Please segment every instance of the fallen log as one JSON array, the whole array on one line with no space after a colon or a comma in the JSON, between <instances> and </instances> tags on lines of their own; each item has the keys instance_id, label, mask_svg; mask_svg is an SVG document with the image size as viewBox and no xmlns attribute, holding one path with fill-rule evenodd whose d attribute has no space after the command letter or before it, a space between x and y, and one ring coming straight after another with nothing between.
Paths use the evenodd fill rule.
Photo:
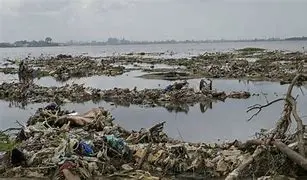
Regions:
<instances>
[{"instance_id":1,"label":"fallen log","mask_svg":"<svg viewBox=\"0 0 307 180\"><path fill-rule=\"evenodd\" d=\"M307 170L307 158L306 160L303 156L289 148L289 147L280 141L272 141L272 144L276 146L279 150L288 156L289 158L290 159L296 163L300 166L305 170Z\"/></svg>"},{"instance_id":2,"label":"fallen log","mask_svg":"<svg viewBox=\"0 0 307 180\"><path fill-rule=\"evenodd\" d=\"M225 179L226 180L233 180L238 179L238 178L245 168L247 168L253 161L254 163L255 158L259 156L263 152L264 152L265 149L263 147L259 146L258 147L251 156L250 155L247 159L243 160L242 164L240 165L229 174Z\"/></svg>"}]
</instances>

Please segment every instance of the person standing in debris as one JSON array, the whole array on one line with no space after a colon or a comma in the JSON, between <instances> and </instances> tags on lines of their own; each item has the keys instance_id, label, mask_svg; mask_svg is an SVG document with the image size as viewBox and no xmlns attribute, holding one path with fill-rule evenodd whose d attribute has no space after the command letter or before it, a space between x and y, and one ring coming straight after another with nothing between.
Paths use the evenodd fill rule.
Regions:
<instances>
[{"instance_id":1,"label":"person standing in debris","mask_svg":"<svg viewBox=\"0 0 307 180\"><path fill-rule=\"evenodd\" d=\"M199 90L202 91L205 86L204 83L205 83L204 79L201 79L201 80L199 84Z\"/></svg>"},{"instance_id":2,"label":"person standing in debris","mask_svg":"<svg viewBox=\"0 0 307 180\"><path fill-rule=\"evenodd\" d=\"M199 89L202 93L202 91L212 91L212 80L208 79L209 80L209 84L203 79L202 78L199 85Z\"/></svg>"},{"instance_id":3,"label":"person standing in debris","mask_svg":"<svg viewBox=\"0 0 307 180\"><path fill-rule=\"evenodd\" d=\"M18 76L20 82L24 82L25 78L24 79L25 73L25 68L26 70L24 60L22 60L19 65Z\"/></svg>"},{"instance_id":4,"label":"person standing in debris","mask_svg":"<svg viewBox=\"0 0 307 180\"><path fill-rule=\"evenodd\" d=\"M20 82L23 83L30 83L30 85L33 81L33 78L38 75L35 74L39 72L37 71L33 71L33 69L29 69L29 67L27 65L26 61L22 60L19 65L18 76Z\"/></svg>"}]
</instances>

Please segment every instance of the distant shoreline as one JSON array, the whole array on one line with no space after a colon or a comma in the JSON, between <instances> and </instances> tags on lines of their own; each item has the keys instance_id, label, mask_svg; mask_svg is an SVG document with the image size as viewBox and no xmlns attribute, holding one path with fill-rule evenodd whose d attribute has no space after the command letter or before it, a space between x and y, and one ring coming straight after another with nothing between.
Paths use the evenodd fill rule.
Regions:
<instances>
[{"instance_id":1,"label":"distant shoreline","mask_svg":"<svg viewBox=\"0 0 307 180\"><path fill-rule=\"evenodd\" d=\"M226 43L247 42L276 42L281 41L279 42L296 41L307 41L307 38L288 38L286 39L272 39L274 40L269 39L249 40L216 40L196 41L154 41L150 42L144 41L145 42L139 41L141 42L136 41L132 42L134 41L123 43L116 43L98 42L94 42L66 43L53 43L48 45L26 46L17 46L13 44L7 43L0 43L0 48L9 48L36 47L51 47L72 46L99 46L120 45L144 45L165 44L187 44L216 43Z\"/></svg>"}]
</instances>

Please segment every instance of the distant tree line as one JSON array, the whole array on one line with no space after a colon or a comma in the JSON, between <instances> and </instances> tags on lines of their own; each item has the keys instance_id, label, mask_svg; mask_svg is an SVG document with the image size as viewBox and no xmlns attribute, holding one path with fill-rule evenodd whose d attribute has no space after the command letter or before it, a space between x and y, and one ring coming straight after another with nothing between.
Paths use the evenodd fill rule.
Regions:
<instances>
[{"instance_id":1,"label":"distant tree line","mask_svg":"<svg viewBox=\"0 0 307 180\"><path fill-rule=\"evenodd\" d=\"M284 40L292 41L296 41L307 40L307 37L303 36L301 37L295 37L287 38Z\"/></svg>"},{"instance_id":2,"label":"distant tree line","mask_svg":"<svg viewBox=\"0 0 307 180\"><path fill-rule=\"evenodd\" d=\"M130 41L123 38L124 39L112 38L108 38L108 40L106 41L98 42L100 41L83 42L79 42L71 41L64 44L67 45L116 45L135 44L169 44L188 43L200 43L219 42L242 42L269 41L275 41L294 40L307 40L306 37L293 37L295 38L290 38L284 39L278 38L258 39L259 38L252 39L232 40L223 40L225 39L217 40L190 40L178 41L174 40L154 41Z\"/></svg>"},{"instance_id":3,"label":"distant tree line","mask_svg":"<svg viewBox=\"0 0 307 180\"><path fill-rule=\"evenodd\" d=\"M13 43L9 43L3 42L5 43L0 43L0 47L37 47L54 46L59 46L59 43L56 43L52 42L52 38L50 37L46 37L45 40L41 40L37 41L33 40L31 41L23 40L17 41Z\"/></svg>"},{"instance_id":4,"label":"distant tree line","mask_svg":"<svg viewBox=\"0 0 307 180\"><path fill-rule=\"evenodd\" d=\"M54 46L58 46L63 45L67 46L72 45L94 45L92 46L99 45L116 45L137 44L168 44L189 43L200 43L221 42L243 42L264 41L296 41L307 40L307 37L303 36L301 37L295 37L287 38L283 39L279 38L257 39L259 38L252 39L230 40L223 40L225 39L217 40L190 40L178 41L174 40L154 41L132 41L124 39L113 38L113 37L107 39L107 41L99 42L100 41L82 42L70 41L66 43L61 44L52 42L52 38L48 37L45 38L45 40L35 41L26 41L28 40L17 41L13 43L5 43L7 42L0 43L0 47L35 47Z\"/></svg>"}]
</instances>

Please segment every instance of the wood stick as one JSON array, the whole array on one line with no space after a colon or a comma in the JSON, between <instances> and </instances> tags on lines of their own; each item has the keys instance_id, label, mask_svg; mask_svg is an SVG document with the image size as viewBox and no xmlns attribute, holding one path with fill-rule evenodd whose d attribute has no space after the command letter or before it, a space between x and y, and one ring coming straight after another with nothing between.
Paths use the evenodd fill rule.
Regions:
<instances>
[{"instance_id":1,"label":"wood stick","mask_svg":"<svg viewBox=\"0 0 307 180\"><path fill-rule=\"evenodd\" d=\"M296 108L296 103L292 96L291 98L288 99L288 100L292 105L292 112L293 116L297 123L297 128L298 132L297 134L298 146L300 154L304 157L305 157L305 153L304 140L304 127L302 121L302 119L298 116Z\"/></svg>"},{"instance_id":2,"label":"wood stick","mask_svg":"<svg viewBox=\"0 0 307 180\"><path fill-rule=\"evenodd\" d=\"M307 170L307 158L306 160L303 156L296 152L292 150L286 145L283 143L279 141L273 141L272 144L276 146L279 150L288 156L289 158L290 159L296 163L300 166L305 170Z\"/></svg>"},{"instance_id":3,"label":"wood stick","mask_svg":"<svg viewBox=\"0 0 307 180\"><path fill-rule=\"evenodd\" d=\"M228 175L225 180L233 180L238 179L239 176L245 168L249 166L255 159L258 156L263 152L264 152L265 149L260 146L254 151L254 153L242 162L241 165L240 165L234 170L229 174Z\"/></svg>"},{"instance_id":4,"label":"wood stick","mask_svg":"<svg viewBox=\"0 0 307 180\"><path fill-rule=\"evenodd\" d=\"M141 158L139 163L137 169L141 169L143 164L145 160L148 156L150 149L152 145L152 142L150 142L147 147L145 151L145 153L143 157Z\"/></svg>"}]
</instances>

